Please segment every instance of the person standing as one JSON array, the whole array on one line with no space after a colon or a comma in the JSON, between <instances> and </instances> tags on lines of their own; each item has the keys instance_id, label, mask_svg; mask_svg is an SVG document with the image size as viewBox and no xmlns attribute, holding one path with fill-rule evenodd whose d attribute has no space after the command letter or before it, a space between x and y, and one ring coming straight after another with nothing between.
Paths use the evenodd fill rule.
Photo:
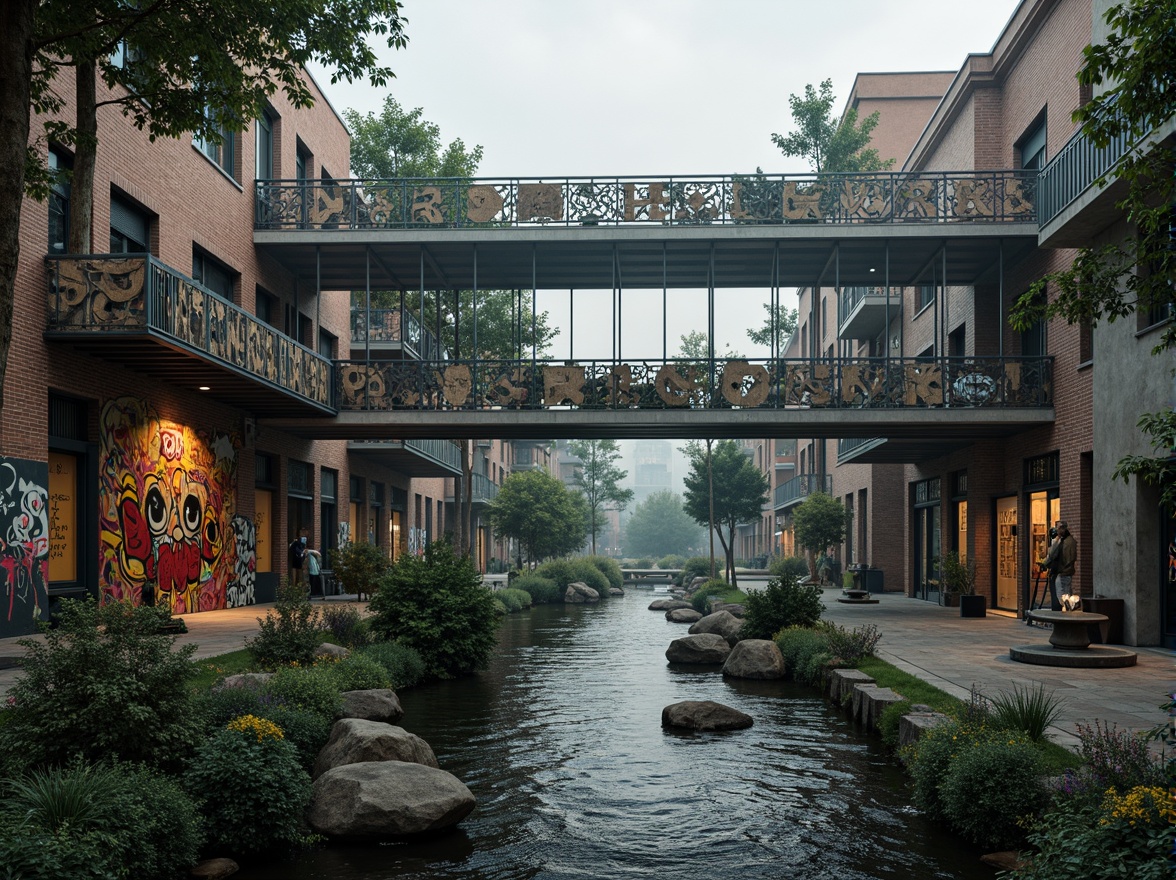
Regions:
<instances>
[{"instance_id":1,"label":"person standing","mask_svg":"<svg viewBox=\"0 0 1176 880\"><path fill-rule=\"evenodd\" d=\"M1057 583L1060 548L1061 540L1056 525L1049 530L1050 543L1046 555L1039 560L1038 564L1041 570L1045 574L1051 599L1051 610L1056 611L1062 610Z\"/></svg>"},{"instance_id":2,"label":"person standing","mask_svg":"<svg viewBox=\"0 0 1176 880\"><path fill-rule=\"evenodd\" d=\"M310 587L310 594L313 598L316 593L325 600L325 594L323 590L323 582L321 560L321 554L316 549L306 548L305 553L305 564L308 575Z\"/></svg>"},{"instance_id":3,"label":"person standing","mask_svg":"<svg viewBox=\"0 0 1176 880\"><path fill-rule=\"evenodd\" d=\"M306 536L302 536L295 539L291 544L289 550L290 578L292 585L297 585L302 582L304 561L306 553L306 548L307 540Z\"/></svg>"},{"instance_id":4,"label":"person standing","mask_svg":"<svg viewBox=\"0 0 1176 880\"><path fill-rule=\"evenodd\" d=\"M1077 547L1076 540L1071 534L1065 521L1059 521L1057 525L1059 537L1058 572L1058 593L1062 596L1073 595L1072 584L1077 558Z\"/></svg>"}]
</instances>

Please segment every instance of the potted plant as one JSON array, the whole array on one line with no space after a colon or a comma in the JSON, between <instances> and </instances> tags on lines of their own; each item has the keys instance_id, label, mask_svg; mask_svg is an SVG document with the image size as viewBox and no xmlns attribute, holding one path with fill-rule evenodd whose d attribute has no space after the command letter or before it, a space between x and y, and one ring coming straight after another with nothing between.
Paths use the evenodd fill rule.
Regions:
<instances>
[{"instance_id":1,"label":"potted plant","mask_svg":"<svg viewBox=\"0 0 1176 880\"><path fill-rule=\"evenodd\" d=\"M955 603L945 601L945 604L959 604L961 617L986 617L986 596L976 594L975 573L975 563L970 561L964 562L956 551L951 551L943 556L940 561L940 570L941 592L945 599L955 596Z\"/></svg>"}]
</instances>

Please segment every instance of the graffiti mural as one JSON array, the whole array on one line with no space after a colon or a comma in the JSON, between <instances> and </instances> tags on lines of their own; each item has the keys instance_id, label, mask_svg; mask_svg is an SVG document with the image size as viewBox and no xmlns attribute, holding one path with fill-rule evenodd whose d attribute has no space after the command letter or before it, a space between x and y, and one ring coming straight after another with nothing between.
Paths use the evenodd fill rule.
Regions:
<instances>
[{"instance_id":1,"label":"graffiti mural","mask_svg":"<svg viewBox=\"0 0 1176 880\"><path fill-rule=\"evenodd\" d=\"M255 604L256 562L256 527L252 519L236 514L232 519L231 524L235 547L234 578L227 591L227 607L237 607Z\"/></svg>"},{"instance_id":2,"label":"graffiti mural","mask_svg":"<svg viewBox=\"0 0 1176 880\"><path fill-rule=\"evenodd\" d=\"M227 607L230 586L235 584L239 595L237 548L232 525L236 504L237 440L225 434L212 435L159 417L150 405L136 398L123 397L110 400L102 410L99 471L100 587L103 598L166 605L176 614Z\"/></svg>"},{"instance_id":3,"label":"graffiti mural","mask_svg":"<svg viewBox=\"0 0 1176 880\"><path fill-rule=\"evenodd\" d=\"M34 632L36 620L46 615L48 606L49 530L47 502L48 463L0 457L0 603L0 637Z\"/></svg>"}]
</instances>

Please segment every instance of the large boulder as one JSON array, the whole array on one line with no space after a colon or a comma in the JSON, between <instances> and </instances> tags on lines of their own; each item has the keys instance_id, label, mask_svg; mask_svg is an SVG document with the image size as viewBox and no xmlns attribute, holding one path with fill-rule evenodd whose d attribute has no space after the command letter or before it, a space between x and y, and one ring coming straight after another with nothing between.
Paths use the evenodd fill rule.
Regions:
<instances>
[{"instance_id":1,"label":"large boulder","mask_svg":"<svg viewBox=\"0 0 1176 880\"><path fill-rule=\"evenodd\" d=\"M688 608L692 607L690 603L679 599L659 599L654 601L648 606L648 610L668 611L680 608Z\"/></svg>"},{"instance_id":2,"label":"large boulder","mask_svg":"<svg viewBox=\"0 0 1176 880\"><path fill-rule=\"evenodd\" d=\"M221 681L219 687L223 689L241 688L248 689L259 689L265 686L273 676L273 673L242 673L228 676Z\"/></svg>"},{"instance_id":3,"label":"large boulder","mask_svg":"<svg viewBox=\"0 0 1176 880\"><path fill-rule=\"evenodd\" d=\"M678 623L693 623L701 619L702 615L691 607L683 607L674 609L666 612L666 619L671 622Z\"/></svg>"},{"instance_id":4,"label":"large boulder","mask_svg":"<svg viewBox=\"0 0 1176 880\"><path fill-rule=\"evenodd\" d=\"M610 587L608 593L610 597L623 597L625 594L623 589L618 587Z\"/></svg>"},{"instance_id":5,"label":"large boulder","mask_svg":"<svg viewBox=\"0 0 1176 880\"><path fill-rule=\"evenodd\" d=\"M738 635L743 626L743 621L724 610L704 616L690 627L689 632L693 634L711 633L725 638L730 645L734 646L739 639Z\"/></svg>"},{"instance_id":6,"label":"large boulder","mask_svg":"<svg viewBox=\"0 0 1176 880\"><path fill-rule=\"evenodd\" d=\"M783 657L777 645L771 640L748 639L738 642L733 648L721 671L724 676L752 679L774 679L783 678L785 669Z\"/></svg>"},{"instance_id":7,"label":"large boulder","mask_svg":"<svg viewBox=\"0 0 1176 880\"><path fill-rule=\"evenodd\" d=\"M228 858L212 858L201 861L189 869L188 877L198 880L222 880L236 873L239 869L238 863Z\"/></svg>"},{"instance_id":8,"label":"large boulder","mask_svg":"<svg viewBox=\"0 0 1176 880\"><path fill-rule=\"evenodd\" d=\"M420 764L395 761L378 761L350 764L329 770L315 781L306 819L313 830L330 838L355 841L374 841L441 830L455 825L471 812L476 802L472 793L459 779L445 771Z\"/></svg>"},{"instance_id":9,"label":"large boulder","mask_svg":"<svg viewBox=\"0 0 1176 880\"><path fill-rule=\"evenodd\" d=\"M322 643L315 649L314 656L318 658L326 658L336 660L340 660L350 656L351 651L347 648L333 643Z\"/></svg>"},{"instance_id":10,"label":"large boulder","mask_svg":"<svg viewBox=\"0 0 1176 880\"><path fill-rule=\"evenodd\" d=\"M439 766L431 747L421 738L399 727L384 723L353 718L344 718L334 723L330 738L317 757L311 778L317 778L333 768L356 763L387 761L415 763L434 768Z\"/></svg>"},{"instance_id":11,"label":"large boulder","mask_svg":"<svg viewBox=\"0 0 1176 880\"><path fill-rule=\"evenodd\" d=\"M339 718L351 718L390 723L400 720L404 713L397 695L392 689L382 688L350 691L342 692L342 709Z\"/></svg>"},{"instance_id":12,"label":"large boulder","mask_svg":"<svg viewBox=\"0 0 1176 880\"><path fill-rule=\"evenodd\" d=\"M568 585L564 599L565 603L595 603L600 601L600 594L594 589L582 582L573 582Z\"/></svg>"},{"instance_id":13,"label":"large boulder","mask_svg":"<svg viewBox=\"0 0 1176 880\"><path fill-rule=\"evenodd\" d=\"M741 619L745 617L745 605L738 603L725 603L720 601L712 602L711 609L712 613L720 611L727 611L737 618Z\"/></svg>"},{"instance_id":14,"label":"large boulder","mask_svg":"<svg viewBox=\"0 0 1176 880\"><path fill-rule=\"evenodd\" d=\"M708 633L687 636L673 640L665 653L668 662L673 663L720 665L725 661L731 649L725 638L720 635Z\"/></svg>"},{"instance_id":15,"label":"large boulder","mask_svg":"<svg viewBox=\"0 0 1176 880\"><path fill-rule=\"evenodd\" d=\"M752 717L738 710L713 701L684 701L664 707L662 711L662 726L686 728L694 730L707 731L745 729L753 725Z\"/></svg>"}]
</instances>

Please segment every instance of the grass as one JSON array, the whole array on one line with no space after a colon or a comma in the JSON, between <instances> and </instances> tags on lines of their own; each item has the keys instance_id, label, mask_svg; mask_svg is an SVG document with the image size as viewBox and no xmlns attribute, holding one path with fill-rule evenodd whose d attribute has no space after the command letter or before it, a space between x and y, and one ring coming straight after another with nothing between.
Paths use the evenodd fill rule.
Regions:
<instances>
[{"instance_id":1,"label":"grass","mask_svg":"<svg viewBox=\"0 0 1176 880\"><path fill-rule=\"evenodd\" d=\"M198 673L193 680L192 686L195 691L209 691L215 683L223 677L246 672L258 671L253 655L248 649L241 649L232 652L195 661Z\"/></svg>"}]
</instances>

